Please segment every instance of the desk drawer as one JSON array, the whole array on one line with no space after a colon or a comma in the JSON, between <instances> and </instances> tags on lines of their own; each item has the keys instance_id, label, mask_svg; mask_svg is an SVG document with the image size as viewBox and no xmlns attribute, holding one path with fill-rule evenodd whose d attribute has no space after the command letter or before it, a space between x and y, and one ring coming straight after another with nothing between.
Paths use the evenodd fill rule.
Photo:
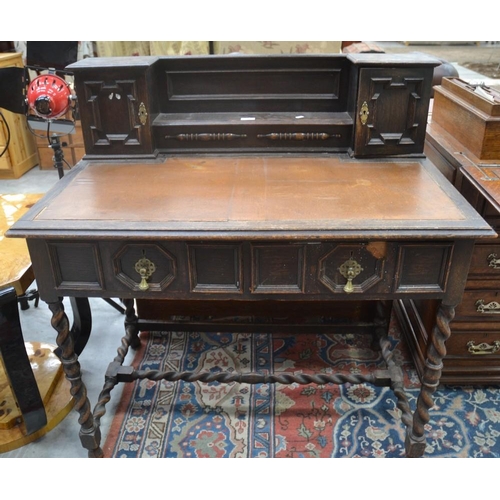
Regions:
<instances>
[{"instance_id":1,"label":"desk drawer","mask_svg":"<svg viewBox=\"0 0 500 500\"><path fill-rule=\"evenodd\" d=\"M472 280L476 279L487 280L500 280L500 245L486 244L477 244L475 247L469 271L469 279Z\"/></svg>"},{"instance_id":2,"label":"desk drawer","mask_svg":"<svg viewBox=\"0 0 500 500\"><path fill-rule=\"evenodd\" d=\"M490 290L466 290L463 295L462 301L456 309L455 321L468 320L487 322L493 321L500 322L500 291Z\"/></svg>"},{"instance_id":3,"label":"desk drawer","mask_svg":"<svg viewBox=\"0 0 500 500\"><path fill-rule=\"evenodd\" d=\"M46 251L48 261L40 265L52 271L54 290L72 295L75 291L92 296L102 293L112 297L145 296L172 298L185 298L196 295L232 298L256 298L270 296L311 295L329 297L334 296L352 298L363 296L367 299L383 296L390 298L401 295L424 295L439 299L446 291L450 275L449 270L453 254L453 244L435 242L428 244L416 242L362 241L276 241L223 241L218 242L155 240L140 241L100 240L75 242L49 241L44 248L35 250L39 256Z\"/></svg>"},{"instance_id":4,"label":"desk drawer","mask_svg":"<svg viewBox=\"0 0 500 500\"><path fill-rule=\"evenodd\" d=\"M480 363L483 361L493 359L498 363L500 360L500 333L497 329L492 331L475 329L461 331L454 328L452 334L447 343L447 356L455 357L460 357L465 359L476 360Z\"/></svg>"}]
</instances>

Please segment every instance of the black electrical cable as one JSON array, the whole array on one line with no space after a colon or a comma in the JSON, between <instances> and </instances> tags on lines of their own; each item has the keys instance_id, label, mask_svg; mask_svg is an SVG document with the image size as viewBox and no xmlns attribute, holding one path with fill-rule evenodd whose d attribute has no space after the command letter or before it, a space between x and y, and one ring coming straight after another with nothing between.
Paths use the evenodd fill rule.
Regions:
<instances>
[{"instance_id":1,"label":"black electrical cable","mask_svg":"<svg viewBox=\"0 0 500 500\"><path fill-rule=\"evenodd\" d=\"M10 142L11 135L10 132L10 128L2 112L0 110L0 116L2 119L4 121L7 132L7 141L4 150L0 153L0 157L1 157L7 152Z\"/></svg>"}]
</instances>

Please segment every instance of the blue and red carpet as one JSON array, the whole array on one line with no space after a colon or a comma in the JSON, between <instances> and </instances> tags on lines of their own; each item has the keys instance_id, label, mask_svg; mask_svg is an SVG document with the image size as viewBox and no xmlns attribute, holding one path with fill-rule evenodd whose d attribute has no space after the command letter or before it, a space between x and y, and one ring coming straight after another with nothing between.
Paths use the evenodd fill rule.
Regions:
<instances>
[{"instance_id":1,"label":"blue and red carpet","mask_svg":"<svg viewBox=\"0 0 500 500\"><path fill-rule=\"evenodd\" d=\"M106 457L176 457L180 458L293 457L404 457L404 426L391 389L367 385L302 385L175 382L141 380L126 385L103 450ZM172 333L167 335L149 334L142 336L142 346L136 355L133 365L141 369L185 371L267 371L301 373L339 372L363 373L383 364L380 354L371 350L369 336L332 334L283 335L216 333ZM500 387L445 387L436 390L427 433L426 457L500 457ZM404 343L400 342L398 324L393 321L389 336L395 347L395 354L404 368L406 393L413 409L419 390L419 382Z\"/></svg>"}]
</instances>

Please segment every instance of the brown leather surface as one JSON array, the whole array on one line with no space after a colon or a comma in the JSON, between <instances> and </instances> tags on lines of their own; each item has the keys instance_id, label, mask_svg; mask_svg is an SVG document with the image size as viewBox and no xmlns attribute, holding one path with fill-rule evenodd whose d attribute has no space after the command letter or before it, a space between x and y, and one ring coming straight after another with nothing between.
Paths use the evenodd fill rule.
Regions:
<instances>
[{"instance_id":1,"label":"brown leather surface","mask_svg":"<svg viewBox=\"0 0 500 500\"><path fill-rule=\"evenodd\" d=\"M310 221L345 221L350 224L367 220L428 221L448 220L457 221L464 219L464 215L419 162L410 160L395 162L350 161L340 158L216 157L167 158L164 163L90 164L43 210L37 215L35 220L62 220L160 222L223 222L228 221L271 222L277 226L283 222L297 221L297 227L307 226Z\"/></svg>"}]
</instances>

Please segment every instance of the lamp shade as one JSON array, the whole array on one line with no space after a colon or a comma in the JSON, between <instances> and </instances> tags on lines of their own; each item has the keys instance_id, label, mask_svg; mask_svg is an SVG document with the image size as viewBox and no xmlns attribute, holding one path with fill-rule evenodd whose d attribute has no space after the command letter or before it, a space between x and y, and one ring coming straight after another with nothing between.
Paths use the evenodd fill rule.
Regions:
<instances>
[{"instance_id":1,"label":"lamp shade","mask_svg":"<svg viewBox=\"0 0 500 500\"><path fill-rule=\"evenodd\" d=\"M54 74L41 75L32 80L27 89L27 99L29 108L38 116L45 119L52 119L57 118L64 114L69 109L71 102L71 91L69 86L65 80Z\"/></svg>"}]
</instances>

